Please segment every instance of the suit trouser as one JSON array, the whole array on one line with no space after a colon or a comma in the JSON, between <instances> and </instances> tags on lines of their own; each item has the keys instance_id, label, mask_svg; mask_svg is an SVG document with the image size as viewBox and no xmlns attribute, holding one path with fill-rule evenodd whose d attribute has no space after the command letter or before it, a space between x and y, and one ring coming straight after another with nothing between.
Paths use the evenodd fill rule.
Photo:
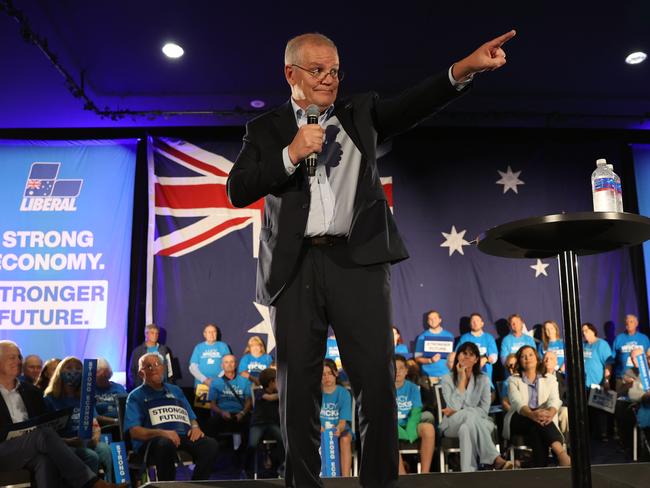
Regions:
<instances>
[{"instance_id":1,"label":"suit trouser","mask_svg":"<svg viewBox=\"0 0 650 488\"><path fill-rule=\"evenodd\" d=\"M32 471L34 480L39 488L60 487L62 479L74 488L88 486L97 479L96 475L89 469L52 429L48 428L41 428L28 433L20 437L5 441L0 444L0 471L10 471L24 468Z\"/></svg>"},{"instance_id":2,"label":"suit trouser","mask_svg":"<svg viewBox=\"0 0 650 488\"><path fill-rule=\"evenodd\" d=\"M319 472L321 381L326 344L328 325L333 327L344 368L351 382L359 410L359 423L361 443L360 484L366 487L384 487L396 484L398 469L398 451L390 292L390 269L388 264L360 266L350 262L346 244L327 246L311 246L306 244L303 248L293 275L271 309L276 340L281 424L286 454L286 484L295 488L322 487Z\"/></svg>"}]
</instances>

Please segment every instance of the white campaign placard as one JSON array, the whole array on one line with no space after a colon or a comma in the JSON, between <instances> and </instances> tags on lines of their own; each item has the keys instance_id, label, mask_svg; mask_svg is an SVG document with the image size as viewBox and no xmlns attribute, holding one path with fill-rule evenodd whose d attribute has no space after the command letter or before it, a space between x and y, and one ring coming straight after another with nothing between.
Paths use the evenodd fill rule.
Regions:
<instances>
[{"instance_id":1,"label":"white campaign placard","mask_svg":"<svg viewBox=\"0 0 650 488\"><path fill-rule=\"evenodd\" d=\"M615 412L617 397L616 392L612 390L606 391L599 387L592 385L589 395L588 405L608 412L613 414Z\"/></svg>"},{"instance_id":2,"label":"white campaign placard","mask_svg":"<svg viewBox=\"0 0 650 488\"><path fill-rule=\"evenodd\" d=\"M170 422L178 422L191 425L188 413L186 409L180 406L170 405L162 406L150 408L149 411L150 420L153 427Z\"/></svg>"},{"instance_id":3,"label":"white campaign placard","mask_svg":"<svg viewBox=\"0 0 650 488\"><path fill-rule=\"evenodd\" d=\"M438 340L424 339L424 352L429 353L449 353L453 352L453 340Z\"/></svg>"}]
</instances>

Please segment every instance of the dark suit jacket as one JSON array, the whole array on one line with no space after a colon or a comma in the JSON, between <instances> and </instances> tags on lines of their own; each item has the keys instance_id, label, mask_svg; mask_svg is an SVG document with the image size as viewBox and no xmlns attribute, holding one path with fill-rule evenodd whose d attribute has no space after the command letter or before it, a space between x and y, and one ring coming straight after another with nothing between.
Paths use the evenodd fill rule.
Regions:
<instances>
[{"instance_id":1,"label":"dark suit jacket","mask_svg":"<svg viewBox=\"0 0 650 488\"><path fill-rule=\"evenodd\" d=\"M310 193L305 167L301 164L293 175L287 175L282 158L282 150L291 143L297 131L297 126L290 101L278 108L266 113L248 123L242 149L229 175L227 186L229 198L235 207L244 207L264 197L264 217L261 230L258 264L256 302L271 305L285 286L296 263L301 249L309 211ZM376 146L385 140L408 129L435 112L465 91L459 92L452 86L445 71L420 83L392 99L380 100L375 93L363 94L335 104L334 113L362 155L360 172L354 205L352 223L348 239L348 248L353 262L363 265L400 261L407 258L408 254L396 226L382 187L376 161Z\"/></svg>"},{"instance_id":2,"label":"dark suit jacket","mask_svg":"<svg viewBox=\"0 0 650 488\"><path fill-rule=\"evenodd\" d=\"M29 418L35 417L47 413L47 409L44 402L42 391L34 386L28 383L20 381L18 388L18 391L24 402ZM13 423L12 419L3 396L0 394L0 428L2 428Z\"/></svg>"}]
</instances>

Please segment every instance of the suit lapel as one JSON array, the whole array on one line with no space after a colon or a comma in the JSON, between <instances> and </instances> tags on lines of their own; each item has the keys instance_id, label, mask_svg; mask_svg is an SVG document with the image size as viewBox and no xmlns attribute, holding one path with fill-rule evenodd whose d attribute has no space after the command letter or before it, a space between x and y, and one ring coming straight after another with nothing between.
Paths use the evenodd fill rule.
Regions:
<instances>
[{"instance_id":1,"label":"suit lapel","mask_svg":"<svg viewBox=\"0 0 650 488\"><path fill-rule=\"evenodd\" d=\"M274 123L279 133L282 140L282 147L285 147L291 143L298 130L292 106L290 102L287 102L279 107L274 113Z\"/></svg>"}]
</instances>

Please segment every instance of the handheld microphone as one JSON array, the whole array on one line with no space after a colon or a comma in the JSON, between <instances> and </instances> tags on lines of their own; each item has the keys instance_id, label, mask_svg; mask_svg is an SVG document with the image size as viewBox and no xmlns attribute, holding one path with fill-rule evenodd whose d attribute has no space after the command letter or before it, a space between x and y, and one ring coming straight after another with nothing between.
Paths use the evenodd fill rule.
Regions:
<instances>
[{"instance_id":1,"label":"handheld microphone","mask_svg":"<svg viewBox=\"0 0 650 488\"><path fill-rule=\"evenodd\" d=\"M318 124L318 118L320 114L320 111L317 105L312 104L307 107L306 111L307 121L308 124ZM317 161L317 153L312 153L305 158L305 163L307 168L308 176L312 177L315 176Z\"/></svg>"}]
</instances>

